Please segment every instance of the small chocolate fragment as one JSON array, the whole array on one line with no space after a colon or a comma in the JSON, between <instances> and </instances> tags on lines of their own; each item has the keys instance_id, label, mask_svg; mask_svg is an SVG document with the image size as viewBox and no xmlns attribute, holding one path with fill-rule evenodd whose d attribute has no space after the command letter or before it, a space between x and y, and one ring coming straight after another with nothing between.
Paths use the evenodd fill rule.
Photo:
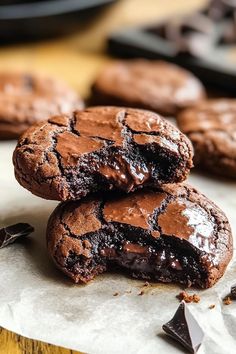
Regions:
<instances>
[{"instance_id":1,"label":"small chocolate fragment","mask_svg":"<svg viewBox=\"0 0 236 354\"><path fill-rule=\"evenodd\" d=\"M232 286L231 289L231 297L234 299L236 299L236 284Z\"/></svg>"},{"instance_id":2,"label":"small chocolate fragment","mask_svg":"<svg viewBox=\"0 0 236 354\"><path fill-rule=\"evenodd\" d=\"M177 310L174 316L170 321L163 325L163 330L174 339L178 341L192 353L196 353L200 346L204 337L204 333L202 329L197 322L187 307L184 301L182 301Z\"/></svg>"},{"instance_id":3,"label":"small chocolate fragment","mask_svg":"<svg viewBox=\"0 0 236 354\"><path fill-rule=\"evenodd\" d=\"M228 296L224 298L223 301L224 305L229 305L233 302L232 301L230 296Z\"/></svg>"},{"instance_id":4,"label":"small chocolate fragment","mask_svg":"<svg viewBox=\"0 0 236 354\"><path fill-rule=\"evenodd\" d=\"M19 238L22 237L27 236L34 231L34 228L30 225L26 223L19 223L0 229L0 248L2 248L14 242Z\"/></svg>"},{"instance_id":5,"label":"small chocolate fragment","mask_svg":"<svg viewBox=\"0 0 236 354\"><path fill-rule=\"evenodd\" d=\"M214 309L215 308L215 304L211 304L209 307L209 309Z\"/></svg>"},{"instance_id":6,"label":"small chocolate fragment","mask_svg":"<svg viewBox=\"0 0 236 354\"><path fill-rule=\"evenodd\" d=\"M138 296L140 296L144 295L145 291L144 293L144 290L141 290L138 294Z\"/></svg>"}]
</instances>

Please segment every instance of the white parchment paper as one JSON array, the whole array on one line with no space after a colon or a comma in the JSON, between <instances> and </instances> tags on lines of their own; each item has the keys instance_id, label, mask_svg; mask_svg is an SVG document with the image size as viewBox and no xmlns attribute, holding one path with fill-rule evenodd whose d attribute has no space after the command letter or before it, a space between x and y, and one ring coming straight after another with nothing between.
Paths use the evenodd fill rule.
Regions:
<instances>
[{"instance_id":1,"label":"white parchment paper","mask_svg":"<svg viewBox=\"0 0 236 354\"><path fill-rule=\"evenodd\" d=\"M102 275L86 286L75 285L55 268L48 256L45 246L45 229L48 217L57 203L37 198L19 186L14 178L11 158L15 142L0 142L0 227L19 222L28 222L34 226L36 231L29 239L12 245L0 250L0 325L21 335L89 353L104 354L122 353L137 354L169 354L180 353L184 350L163 334L162 325L172 317L178 305L178 301L175 297L182 289L176 285L154 284L146 289L143 296L138 296L144 282L130 279L121 275ZM236 354L236 301L227 307L221 300L228 292L232 284L236 282L236 259L230 265L225 275L213 288L203 291L197 291L201 297L200 303L188 305L206 333L204 342L198 354ZM225 212L230 220L235 236L236 232L236 182L204 176L193 172L189 181L220 206ZM217 305L213 310L207 308L212 304ZM113 296L117 291L119 296Z\"/></svg>"}]
</instances>

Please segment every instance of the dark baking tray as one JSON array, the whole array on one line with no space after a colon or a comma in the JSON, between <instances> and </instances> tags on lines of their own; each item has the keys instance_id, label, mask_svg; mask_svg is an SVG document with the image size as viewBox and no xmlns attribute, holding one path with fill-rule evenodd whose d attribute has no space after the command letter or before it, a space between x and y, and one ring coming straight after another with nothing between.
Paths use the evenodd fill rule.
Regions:
<instances>
[{"instance_id":1,"label":"dark baking tray","mask_svg":"<svg viewBox=\"0 0 236 354\"><path fill-rule=\"evenodd\" d=\"M103 7L114 2L116 0L48 0L28 1L11 0L0 1L0 44L5 44L6 42L23 41L60 35L69 33L87 24L90 19Z\"/></svg>"},{"instance_id":2,"label":"dark baking tray","mask_svg":"<svg viewBox=\"0 0 236 354\"><path fill-rule=\"evenodd\" d=\"M116 33L112 34L108 40L108 49L109 53L118 57L129 58L139 57L151 59L162 59L173 62L190 70L194 73L208 86L225 90L229 92L231 96L236 96L236 43L235 46L235 58L231 60L230 58L232 46L223 45L212 48L202 57L195 57L188 54L176 54L176 51L172 44L155 33L155 28L161 24L152 26L130 29L126 29Z\"/></svg>"}]
</instances>

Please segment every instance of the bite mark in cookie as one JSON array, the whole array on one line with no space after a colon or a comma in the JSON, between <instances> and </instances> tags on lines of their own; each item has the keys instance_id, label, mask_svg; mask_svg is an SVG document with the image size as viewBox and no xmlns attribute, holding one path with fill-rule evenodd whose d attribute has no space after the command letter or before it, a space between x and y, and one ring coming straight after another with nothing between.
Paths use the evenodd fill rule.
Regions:
<instances>
[{"instance_id":1,"label":"bite mark in cookie","mask_svg":"<svg viewBox=\"0 0 236 354\"><path fill-rule=\"evenodd\" d=\"M187 176L192 165L192 148L188 139L173 126L158 115L148 111L114 107L95 107L81 111L77 111L70 115L52 117L47 122L39 124L31 128L21 137L15 150L13 159L15 167L15 175L20 184L35 194L44 198L60 200L72 200L81 198L92 192L112 190L121 190L125 192L130 192L145 186L159 186L163 184L183 181Z\"/></svg>"},{"instance_id":2,"label":"bite mark in cookie","mask_svg":"<svg viewBox=\"0 0 236 354\"><path fill-rule=\"evenodd\" d=\"M180 185L168 185L161 189L137 191L128 195L103 195L79 201L62 203L55 210L49 220L47 231L48 249L57 266L66 274L76 282L82 282L86 283L99 274L114 269L126 272L137 278L166 282L178 282L189 286L193 285L205 288L212 286L223 274L232 256L232 236L228 220L222 211L203 195L190 186L178 184Z\"/></svg>"}]
</instances>

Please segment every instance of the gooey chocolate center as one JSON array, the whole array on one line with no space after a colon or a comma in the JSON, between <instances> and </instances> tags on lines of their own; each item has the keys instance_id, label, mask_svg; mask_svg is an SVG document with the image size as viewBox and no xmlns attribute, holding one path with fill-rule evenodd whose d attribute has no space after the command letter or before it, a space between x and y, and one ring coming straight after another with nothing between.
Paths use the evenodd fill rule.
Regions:
<instances>
[{"instance_id":1,"label":"gooey chocolate center","mask_svg":"<svg viewBox=\"0 0 236 354\"><path fill-rule=\"evenodd\" d=\"M98 265L106 268L120 267L126 270L134 276L152 280L160 280L164 282L169 282L173 281L203 286L204 282L207 277L207 272L199 257L203 250L207 254L212 266L218 262L215 254L214 233L214 218L204 209L200 205L180 197L176 198L163 192L140 191L123 197L105 202L103 209L103 217L107 224L103 229L100 223L93 223L94 227L89 229L90 235L86 237L90 244L90 255L86 262L90 262L92 270ZM78 259L72 257L67 266L72 267L72 271L78 272L80 268L76 265Z\"/></svg>"}]
</instances>

